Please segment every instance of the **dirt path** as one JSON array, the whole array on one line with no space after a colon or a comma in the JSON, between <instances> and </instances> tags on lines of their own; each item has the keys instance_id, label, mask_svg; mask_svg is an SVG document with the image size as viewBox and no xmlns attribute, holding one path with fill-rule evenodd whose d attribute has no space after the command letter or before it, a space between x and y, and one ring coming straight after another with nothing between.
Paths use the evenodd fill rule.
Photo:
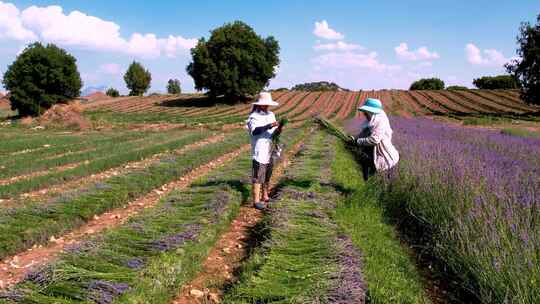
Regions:
<instances>
[{"instance_id":1,"label":"dirt path","mask_svg":"<svg viewBox=\"0 0 540 304\"><path fill-rule=\"evenodd\" d=\"M170 303L175 304L188 304L219 303L223 295L223 287L229 285L238 279L235 275L244 260L248 257L249 251L253 242L250 238L250 233L257 224L261 221L263 213L250 205L241 207L238 215L232 222L229 230L222 234L210 252L202 267L202 271L190 282L181 287L178 296ZM272 190L279 180L289 163L290 158L296 154L302 145L302 141L294 146L291 150L287 152L281 164L275 169L271 182Z\"/></svg>"},{"instance_id":2,"label":"dirt path","mask_svg":"<svg viewBox=\"0 0 540 304\"><path fill-rule=\"evenodd\" d=\"M159 159L165 155L180 155L190 150L202 147L206 145L224 140L225 136L223 133L218 135L212 136L188 145L182 147L176 150L154 154L142 160L125 163L119 166L94 174L56 185L48 186L47 188L21 194L19 197L22 199L29 199L34 201L41 200L52 197L53 195L65 192L71 189L77 189L89 184L98 182L111 177L120 175L124 175L136 169L143 169L159 161ZM0 207L8 207L21 204L15 199L5 199L0 201ZM77 163L75 167L83 163ZM0 185L2 185L2 181L0 179Z\"/></svg>"},{"instance_id":3,"label":"dirt path","mask_svg":"<svg viewBox=\"0 0 540 304\"><path fill-rule=\"evenodd\" d=\"M24 279L25 275L31 271L52 261L65 249L75 245L85 240L90 236L110 228L120 225L143 209L152 207L163 197L167 195L174 190L185 188L200 177L230 161L249 149L250 145L245 145L235 151L223 155L191 171L179 179L164 185L129 203L125 206L94 217L94 219L77 229L57 238L53 236L48 244L44 246L35 246L28 250L0 261L0 289L8 288Z\"/></svg>"}]
</instances>

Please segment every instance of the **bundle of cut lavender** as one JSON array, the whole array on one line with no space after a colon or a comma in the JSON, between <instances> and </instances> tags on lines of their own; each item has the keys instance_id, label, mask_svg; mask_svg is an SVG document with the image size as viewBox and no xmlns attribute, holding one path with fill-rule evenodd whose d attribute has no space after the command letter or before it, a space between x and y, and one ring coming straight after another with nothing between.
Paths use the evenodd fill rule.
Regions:
<instances>
[{"instance_id":1,"label":"bundle of cut lavender","mask_svg":"<svg viewBox=\"0 0 540 304\"><path fill-rule=\"evenodd\" d=\"M322 117L315 117L314 119L316 123L317 123L323 127L326 131L332 135L336 136L339 139L348 144L354 145L355 143L354 139L349 135L345 133L345 132L328 120Z\"/></svg>"}]
</instances>

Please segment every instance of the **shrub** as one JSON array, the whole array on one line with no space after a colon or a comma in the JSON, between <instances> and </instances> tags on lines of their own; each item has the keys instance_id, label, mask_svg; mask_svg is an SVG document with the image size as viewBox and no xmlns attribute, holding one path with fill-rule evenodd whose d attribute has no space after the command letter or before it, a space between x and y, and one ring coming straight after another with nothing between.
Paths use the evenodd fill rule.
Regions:
<instances>
[{"instance_id":1,"label":"shrub","mask_svg":"<svg viewBox=\"0 0 540 304\"><path fill-rule=\"evenodd\" d=\"M8 68L4 76L3 83L6 89L10 91L10 96L11 106L13 110L17 110L21 116L31 115L33 116L40 115L56 103L64 103L79 96L82 85L81 78L76 63L76 59L64 50L58 47L53 44L49 44L45 46L38 42L28 46L24 50Z\"/></svg>"},{"instance_id":2,"label":"shrub","mask_svg":"<svg viewBox=\"0 0 540 304\"><path fill-rule=\"evenodd\" d=\"M191 50L193 61L187 67L188 74L192 76L197 90L208 90L208 94L212 97L223 95L234 98L244 98L257 93L267 86L270 79L275 76L274 69L279 63L279 46L277 41L271 36L264 39L255 33L253 29L243 22L236 21L213 30L208 41L203 38L200 39L196 47Z\"/></svg>"},{"instance_id":3,"label":"shrub","mask_svg":"<svg viewBox=\"0 0 540 304\"><path fill-rule=\"evenodd\" d=\"M449 86L445 89L450 90L468 90L470 89L464 86L461 86L455 85L453 86Z\"/></svg>"},{"instance_id":4,"label":"shrub","mask_svg":"<svg viewBox=\"0 0 540 304\"><path fill-rule=\"evenodd\" d=\"M436 78L424 78L426 79L421 79L416 81L411 84L410 89L411 90L443 90L445 86L444 82L440 79Z\"/></svg>"},{"instance_id":5,"label":"shrub","mask_svg":"<svg viewBox=\"0 0 540 304\"><path fill-rule=\"evenodd\" d=\"M532 104L540 104L540 13L537 17L537 24L533 26L529 23L522 23L517 41L519 46L517 53L521 60L515 60L506 66L507 70L517 79L522 89L522 99L526 102Z\"/></svg>"},{"instance_id":6,"label":"shrub","mask_svg":"<svg viewBox=\"0 0 540 304\"><path fill-rule=\"evenodd\" d=\"M335 83L331 82L322 81L318 82L313 82L295 85L292 89L293 90L304 91L350 91L347 89L341 88L340 86Z\"/></svg>"},{"instance_id":7,"label":"shrub","mask_svg":"<svg viewBox=\"0 0 540 304\"><path fill-rule=\"evenodd\" d=\"M149 71L145 69L139 62L133 61L129 67L124 77L125 83L126 81L126 85L130 90L129 96L138 96L142 95L149 89L151 82L151 75Z\"/></svg>"},{"instance_id":8,"label":"shrub","mask_svg":"<svg viewBox=\"0 0 540 304\"><path fill-rule=\"evenodd\" d=\"M498 76L486 76L473 80L473 84L479 89L515 89L519 88L518 81L517 83L516 78L510 75L500 75Z\"/></svg>"},{"instance_id":9,"label":"shrub","mask_svg":"<svg viewBox=\"0 0 540 304\"><path fill-rule=\"evenodd\" d=\"M181 93L181 88L180 81L177 79L169 79L167 87L167 90L168 94L172 94L176 95Z\"/></svg>"},{"instance_id":10,"label":"shrub","mask_svg":"<svg viewBox=\"0 0 540 304\"><path fill-rule=\"evenodd\" d=\"M106 95L112 97L119 97L119 91L114 88L110 88L106 91Z\"/></svg>"}]
</instances>

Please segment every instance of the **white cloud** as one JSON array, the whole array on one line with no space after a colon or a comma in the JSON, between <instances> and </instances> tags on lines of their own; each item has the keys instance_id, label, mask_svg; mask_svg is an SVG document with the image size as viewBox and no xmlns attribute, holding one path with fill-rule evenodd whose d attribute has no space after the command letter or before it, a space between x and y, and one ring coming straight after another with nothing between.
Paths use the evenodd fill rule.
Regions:
<instances>
[{"instance_id":1,"label":"white cloud","mask_svg":"<svg viewBox=\"0 0 540 304\"><path fill-rule=\"evenodd\" d=\"M65 14L61 6L54 6L42 7L32 6L20 12L13 4L0 2L0 36L12 39L26 41L38 39L45 42L51 42L64 46L68 46L97 51L111 51L131 55L154 58L163 54L169 57L174 57L179 53L188 50L196 45L198 39L188 39L181 36L170 36L166 38L158 38L154 33L133 33L128 40L120 35L120 26L113 22L105 20L76 11Z\"/></svg>"},{"instance_id":2,"label":"white cloud","mask_svg":"<svg viewBox=\"0 0 540 304\"><path fill-rule=\"evenodd\" d=\"M401 69L401 67L396 65L389 65L383 64L378 61L376 52L371 52L367 54L348 52L341 53L331 52L332 53L323 54L314 58L313 61L316 68L356 69L360 68L379 71L395 71Z\"/></svg>"},{"instance_id":3,"label":"white cloud","mask_svg":"<svg viewBox=\"0 0 540 304\"><path fill-rule=\"evenodd\" d=\"M506 58L500 51L493 49L486 49L482 51L475 45L469 42L465 48L466 57L469 63L474 65L491 66L497 66L501 67L505 64L513 60L517 59L517 57Z\"/></svg>"},{"instance_id":4,"label":"white cloud","mask_svg":"<svg viewBox=\"0 0 540 304\"><path fill-rule=\"evenodd\" d=\"M332 40L339 40L344 38L344 35L330 28L326 20L324 20L320 22L315 22L315 27L313 31L313 35L314 34L318 37L319 37Z\"/></svg>"},{"instance_id":5,"label":"white cloud","mask_svg":"<svg viewBox=\"0 0 540 304\"><path fill-rule=\"evenodd\" d=\"M341 41L339 41L335 43L328 43L324 44L318 43L314 46L314 49L320 51L343 51L360 50L365 48L360 45L356 44L351 44Z\"/></svg>"},{"instance_id":6,"label":"white cloud","mask_svg":"<svg viewBox=\"0 0 540 304\"><path fill-rule=\"evenodd\" d=\"M440 57L437 52L430 52L427 47L423 46L413 51L408 49L408 44L403 42L398 46L394 48L396 55L401 59L409 61L430 60L437 59Z\"/></svg>"},{"instance_id":7,"label":"white cloud","mask_svg":"<svg viewBox=\"0 0 540 304\"><path fill-rule=\"evenodd\" d=\"M36 39L35 34L23 26L19 9L14 5L10 3L5 3L0 1L0 38L5 38L18 40L25 41Z\"/></svg>"},{"instance_id":8,"label":"white cloud","mask_svg":"<svg viewBox=\"0 0 540 304\"><path fill-rule=\"evenodd\" d=\"M104 64L99 67L99 72L104 74L113 75L117 75L121 74L122 70L121 66L119 64L113 63L106 63L108 64Z\"/></svg>"}]
</instances>

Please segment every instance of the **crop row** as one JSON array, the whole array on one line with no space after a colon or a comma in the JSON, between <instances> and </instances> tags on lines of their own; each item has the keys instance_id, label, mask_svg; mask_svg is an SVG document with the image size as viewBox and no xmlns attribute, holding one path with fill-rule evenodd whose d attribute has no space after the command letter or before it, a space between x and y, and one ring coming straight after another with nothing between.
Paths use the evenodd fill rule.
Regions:
<instances>
[{"instance_id":1,"label":"crop row","mask_svg":"<svg viewBox=\"0 0 540 304\"><path fill-rule=\"evenodd\" d=\"M79 226L96 215L127 204L132 200L149 192L163 184L179 178L193 169L223 154L237 149L246 142L246 137L230 134L224 142L212 143L196 149L190 150L178 156L163 156L162 161L142 169L131 172L125 175L113 176L100 183L66 196L61 196L56 199L46 202L30 202L19 207L7 208L0 210L0 223L3 232L0 236L0 257L4 258L9 255L47 241L51 236L60 234ZM185 139L184 144L190 142Z\"/></svg>"},{"instance_id":2,"label":"crop row","mask_svg":"<svg viewBox=\"0 0 540 304\"><path fill-rule=\"evenodd\" d=\"M156 303L168 303L178 291L180 286L186 283L194 276L220 232L225 229L237 212L239 206L249 198L249 154L243 156L193 183L189 188L175 191L165 197L154 207L146 210L124 224L70 248L58 261L31 273L15 288L0 294L0 298L9 303L29 302L50 303L70 303L84 301L100 303L123 302ZM294 142L302 138L300 129L284 132L283 137L289 142Z\"/></svg>"}]
</instances>

